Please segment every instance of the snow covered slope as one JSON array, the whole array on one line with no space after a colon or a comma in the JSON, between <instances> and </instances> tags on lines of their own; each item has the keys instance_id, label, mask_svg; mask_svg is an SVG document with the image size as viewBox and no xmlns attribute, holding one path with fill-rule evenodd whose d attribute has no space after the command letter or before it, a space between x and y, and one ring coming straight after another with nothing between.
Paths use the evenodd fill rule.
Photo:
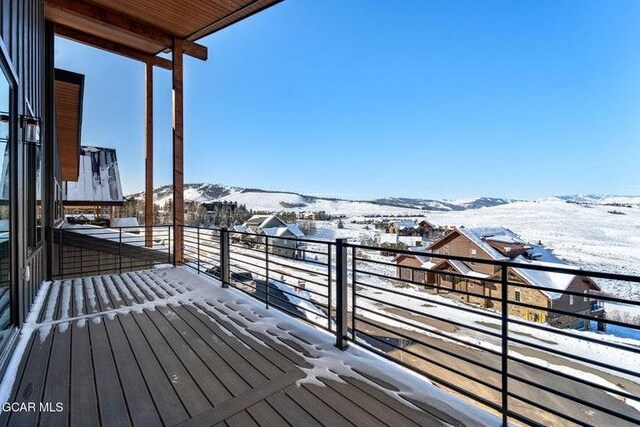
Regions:
<instances>
[{"instance_id":1,"label":"snow covered slope","mask_svg":"<svg viewBox=\"0 0 640 427\"><path fill-rule=\"evenodd\" d=\"M185 184L184 193L185 200L199 202L212 201L229 194L233 191L237 191L242 190L237 188L215 184L201 183L197 183L195 184ZM172 199L172 185L165 185L154 189L154 202L162 207L168 200ZM145 191L127 195L128 198L132 197L143 200L144 199Z\"/></svg>"},{"instance_id":2,"label":"snow covered slope","mask_svg":"<svg viewBox=\"0 0 640 427\"><path fill-rule=\"evenodd\" d=\"M293 211L298 212L305 211L310 212L324 211L333 215L357 216L362 215L419 215L422 211L416 208L392 206L370 202L320 198L291 193L270 192L250 190L235 191L226 196L220 198L220 200L231 201L246 205L247 208L262 211Z\"/></svg>"},{"instance_id":3,"label":"snow covered slope","mask_svg":"<svg viewBox=\"0 0 640 427\"><path fill-rule=\"evenodd\" d=\"M374 200L378 203L417 208L429 210L448 211L455 211L485 207L496 206L514 202L510 199L486 197L482 197L454 200L446 199L442 200L403 198L390 197Z\"/></svg>"},{"instance_id":4,"label":"snow covered slope","mask_svg":"<svg viewBox=\"0 0 640 427\"><path fill-rule=\"evenodd\" d=\"M185 200L198 202L215 201L228 201L243 204L249 209L276 212L281 211L310 212L324 211L333 215L357 216L362 215L418 215L426 210L449 211L457 211L512 203L510 199L482 197L460 200L443 200L400 198L386 198L367 201L349 200L302 195L298 193L279 191L267 191L259 189L251 189L214 184L202 183L185 184ZM168 185L154 189L154 202L162 206L172 198L172 186ZM142 199L145 192L140 192L127 196Z\"/></svg>"}]
</instances>

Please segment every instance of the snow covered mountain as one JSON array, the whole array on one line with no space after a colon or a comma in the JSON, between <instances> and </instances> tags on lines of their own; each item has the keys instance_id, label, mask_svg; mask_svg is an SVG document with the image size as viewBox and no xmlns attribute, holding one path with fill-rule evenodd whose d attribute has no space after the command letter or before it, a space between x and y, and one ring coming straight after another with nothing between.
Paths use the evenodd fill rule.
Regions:
<instances>
[{"instance_id":1,"label":"snow covered mountain","mask_svg":"<svg viewBox=\"0 0 640 427\"><path fill-rule=\"evenodd\" d=\"M272 191L226 186L217 184L201 183L185 184L185 200L198 202L215 201L228 201L246 205L247 208L260 211L323 211L335 215L419 215L425 211L459 211L507 204L513 202L509 199L482 197L478 198L458 200L443 200L400 198L386 198L364 201L311 196L292 192ZM163 205L172 197L172 185L166 185L155 189L154 194L154 200L156 204ZM144 191L127 196L140 199L144 198Z\"/></svg>"},{"instance_id":2,"label":"snow covered mountain","mask_svg":"<svg viewBox=\"0 0 640 427\"><path fill-rule=\"evenodd\" d=\"M403 198L386 198L374 200L376 203L415 208L428 210L443 211L458 211L470 209L475 209L485 207L497 206L514 202L510 199L485 197L476 198L453 200L446 199L442 200Z\"/></svg>"},{"instance_id":3,"label":"snow covered mountain","mask_svg":"<svg viewBox=\"0 0 640 427\"><path fill-rule=\"evenodd\" d=\"M195 184L185 184L184 195L186 201L203 202L217 200L232 193L241 189L234 187L225 186L216 184L197 183ZM165 185L154 189L154 202L162 207L168 200L172 199L172 185ZM144 199L145 191L140 192L127 195L128 198Z\"/></svg>"}]
</instances>

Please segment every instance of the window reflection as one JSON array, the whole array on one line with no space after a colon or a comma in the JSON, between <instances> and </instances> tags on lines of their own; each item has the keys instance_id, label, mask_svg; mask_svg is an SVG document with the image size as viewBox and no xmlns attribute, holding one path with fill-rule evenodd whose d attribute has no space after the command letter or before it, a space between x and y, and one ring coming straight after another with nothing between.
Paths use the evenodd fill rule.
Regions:
<instances>
[{"instance_id":1,"label":"window reflection","mask_svg":"<svg viewBox=\"0 0 640 427\"><path fill-rule=\"evenodd\" d=\"M11 324L10 300L11 296L10 287L10 246L10 220L11 216L10 205L10 162L11 146L10 142L11 132L11 122L10 85L3 72L0 72L0 346L4 343L6 336Z\"/></svg>"}]
</instances>

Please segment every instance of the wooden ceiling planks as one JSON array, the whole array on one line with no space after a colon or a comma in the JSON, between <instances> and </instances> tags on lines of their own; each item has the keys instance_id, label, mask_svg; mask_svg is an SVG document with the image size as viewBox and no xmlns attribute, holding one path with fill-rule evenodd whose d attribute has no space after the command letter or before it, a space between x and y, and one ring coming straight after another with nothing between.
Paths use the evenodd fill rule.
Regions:
<instances>
[{"instance_id":1,"label":"wooden ceiling planks","mask_svg":"<svg viewBox=\"0 0 640 427\"><path fill-rule=\"evenodd\" d=\"M208 35L225 28L278 3L284 0L255 0L242 2L243 6L237 9L233 12L223 16L189 35L187 40L197 40Z\"/></svg>"},{"instance_id":2,"label":"wooden ceiling planks","mask_svg":"<svg viewBox=\"0 0 640 427\"><path fill-rule=\"evenodd\" d=\"M62 179L66 181L77 181L79 174L79 164L81 136L84 78L82 74L73 73L65 70L56 69L54 88L57 137L59 148Z\"/></svg>"},{"instance_id":3,"label":"wooden ceiling planks","mask_svg":"<svg viewBox=\"0 0 640 427\"><path fill-rule=\"evenodd\" d=\"M181 1L167 0L45 0L45 17L59 28L67 28L67 37L74 32L86 34L85 40L77 40L86 44L86 39L104 41L100 47L113 52L112 46L122 46L121 50L134 49L141 54L127 55L137 60L147 55L153 56L172 49L174 39L183 40L184 53L203 60L207 59L207 48L194 42L205 36L235 23L247 17L278 3L283 0L185 0Z\"/></svg>"}]
</instances>

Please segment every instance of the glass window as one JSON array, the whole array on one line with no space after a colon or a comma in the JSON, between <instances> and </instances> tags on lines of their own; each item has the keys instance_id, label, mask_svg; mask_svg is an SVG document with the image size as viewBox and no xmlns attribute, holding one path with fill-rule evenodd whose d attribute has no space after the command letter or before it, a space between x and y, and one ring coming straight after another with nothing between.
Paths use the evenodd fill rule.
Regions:
<instances>
[{"instance_id":1,"label":"glass window","mask_svg":"<svg viewBox=\"0 0 640 427\"><path fill-rule=\"evenodd\" d=\"M29 247L36 247L40 242L42 238L42 151L40 143L25 143L25 166L26 186L25 186L27 205L27 221L28 243Z\"/></svg>"},{"instance_id":2,"label":"glass window","mask_svg":"<svg viewBox=\"0 0 640 427\"><path fill-rule=\"evenodd\" d=\"M514 294L514 298L515 302L521 302L521 291L519 290L515 290Z\"/></svg>"},{"instance_id":3,"label":"glass window","mask_svg":"<svg viewBox=\"0 0 640 427\"><path fill-rule=\"evenodd\" d=\"M4 344L8 331L11 326L11 251L11 203L11 172L10 163L12 152L12 125L13 121L11 103L11 85L0 67L0 345Z\"/></svg>"}]
</instances>

